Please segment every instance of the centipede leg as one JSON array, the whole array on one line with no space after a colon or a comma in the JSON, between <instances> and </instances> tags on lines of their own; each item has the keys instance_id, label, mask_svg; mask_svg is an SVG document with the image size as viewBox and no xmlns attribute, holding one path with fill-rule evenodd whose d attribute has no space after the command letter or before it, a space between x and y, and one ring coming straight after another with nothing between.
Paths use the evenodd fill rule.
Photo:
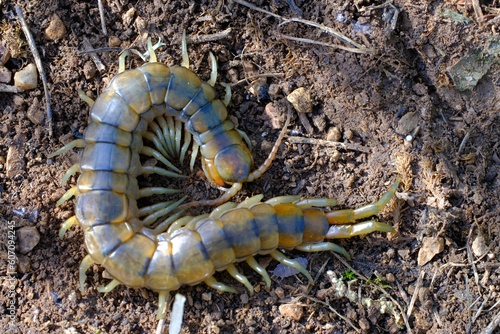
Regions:
<instances>
[{"instance_id":1,"label":"centipede leg","mask_svg":"<svg viewBox=\"0 0 500 334\"><path fill-rule=\"evenodd\" d=\"M209 85L213 87L215 85L217 77L218 71L218 67L216 59L212 52L209 52L209 55L211 67L211 71L210 78L207 82Z\"/></svg>"},{"instance_id":2,"label":"centipede leg","mask_svg":"<svg viewBox=\"0 0 500 334\"><path fill-rule=\"evenodd\" d=\"M122 283L114 278L111 282L104 286L99 287L97 290L102 293L107 293L111 291L119 285Z\"/></svg>"},{"instance_id":3,"label":"centipede leg","mask_svg":"<svg viewBox=\"0 0 500 334\"><path fill-rule=\"evenodd\" d=\"M226 269L227 272L247 288L249 292L249 295L253 295L254 290L252 284L248 281L247 277L240 273L233 264L230 264Z\"/></svg>"},{"instance_id":4,"label":"centipede leg","mask_svg":"<svg viewBox=\"0 0 500 334\"><path fill-rule=\"evenodd\" d=\"M337 210L326 213L326 216L330 224L344 224L353 223L357 220L370 217L378 214L381 210L394 196L400 181L399 177L391 186L388 190L377 202L362 206L356 209Z\"/></svg>"},{"instance_id":5,"label":"centipede leg","mask_svg":"<svg viewBox=\"0 0 500 334\"><path fill-rule=\"evenodd\" d=\"M63 223L59 231L59 238L62 239L69 228L73 227L73 226L78 224L78 220L77 220L76 216L72 216Z\"/></svg>"},{"instance_id":6,"label":"centipede leg","mask_svg":"<svg viewBox=\"0 0 500 334\"><path fill-rule=\"evenodd\" d=\"M73 165L66 171L61 180L61 184L64 186L66 186L68 180L78 172L80 172L80 167L78 163Z\"/></svg>"},{"instance_id":7,"label":"centipede leg","mask_svg":"<svg viewBox=\"0 0 500 334\"><path fill-rule=\"evenodd\" d=\"M332 225L329 229L325 237L329 239L340 238L350 238L356 236L365 235L374 232L396 233L396 231L391 225L372 220L366 221L349 225Z\"/></svg>"},{"instance_id":8,"label":"centipede leg","mask_svg":"<svg viewBox=\"0 0 500 334\"><path fill-rule=\"evenodd\" d=\"M82 292L85 290L84 285L86 277L86 272L91 265L95 263L95 262L90 255L87 255L82 261L79 268L80 291Z\"/></svg>"},{"instance_id":9,"label":"centipede leg","mask_svg":"<svg viewBox=\"0 0 500 334\"><path fill-rule=\"evenodd\" d=\"M186 33L184 29L182 36L181 47L182 59L181 66L186 67L184 68L189 68L189 58L187 48L187 46Z\"/></svg>"},{"instance_id":10,"label":"centipede leg","mask_svg":"<svg viewBox=\"0 0 500 334\"><path fill-rule=\"evenodd\" d=\"M95 101L85 94L83 90L79 89L77 90L79 98L86 103L91 108L93 105Z\"/></svg>"},{"instance_id":11,"label":"centipede leg","mask_svg":"<svg viewBox=\"0 0 500 334\"><path fill-rule=\"evenodd\" d=\"M157 320L162 319L165 315L168 302L167 301L170 297L170 291L160 291L159 293L158 306L157 316Z\"/></svg>"},{"instance_id":12,"label":"centipede leg","mask_svg":"<svg viewBox=\"0 0 500 334\"><path fill-rule=\"evenodd\" d=\"M319 243L304 243L294 248L303 252L312 252L331 251L343 255L346 259L351 260L350 256L346 250L342 247L333 243L329 242L323 242Z\"/></svg>"},{"instance_id":13,"label":"centipede leg","mask_svg":"<svg viewBox=\"0 0 500 334\"><path fill-rule=\"evenodd\" d=\"M235 289L232 287L225 284L219 282L212 276L211 276L204 280L204 281L208 286L222 292L235 293L237 293L236 289Z\"/></svg>"},{"instance_id":14,"label":"centipede leg","mask_svg":"<svg viewBox=\"0 0 500 334\"><path fill-rule=\"evenodd\" d=\"M85 147L85 141L82 139L76 139L67 144L58 150L46 156L49 158L51 158L55 156L60 155L74 148L81 148Z\"/></svg>"},{"instance_id":15,"label":"centipede leg","mask_svg":"<svg viewBox=\"0 0 500 334\"><path fill-rule=\"evenodd\" d=\"M275 250L270 253L269 253L274 259L283 264L296 269L303 274L308 278L310 284L313 284L314 281L312 277L308 271L298 262L294 260L288 258L283 254L280 252L276 250Z\"/></svg>"},{"instance_id":16,"label":"centipede leg","mask_svg":"<svg viewBox=\"0 0 500 334\"><path fill-rule=\"evenodd\" d=\"M68 200L70 199L78 193L78 188L76 185L65 192L65 194L57 201L56 206L60 206Z\"/></svg>"},{"instance_id":17,"label":"centipede leg","mask_svg":"<svg viewBox=\"0 0 500 334\"><path fill-rule=\"evenodd\" d=\"M254 257L250 257L246 259L247 264L254 270L262 276L266 284L267 289L269 289L271 285L271 281L269 276L266 270L261 266L257 263Z\"/></svg>"}]
</instances>

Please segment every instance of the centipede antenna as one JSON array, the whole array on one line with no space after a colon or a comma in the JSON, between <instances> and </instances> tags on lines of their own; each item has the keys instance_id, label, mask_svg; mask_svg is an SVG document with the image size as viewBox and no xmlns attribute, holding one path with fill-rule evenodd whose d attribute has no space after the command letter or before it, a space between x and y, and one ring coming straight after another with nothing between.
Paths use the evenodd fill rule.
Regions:
<instances>
[{"instance_id":1,"label":"centipede antenna","mask_svg":"<svg viewBox=\"0 0 500 334\"><path fill-rule=\"evenodd\" d=\"M287 118L283 128L279 135L279 136L274 145L266 160L255 170L250 174L247 181L252 181L258 178L264 174L268 170L278 151L280 145L286 133L286 131L290 122L291 116L291 112L290 107L288 104L287 113Z\"/></svg>"},{"instance_id":2,"label":"centipede antenna","mask_svg":"<svg viewBox=\"0 0 500 334\"><path fill-rule=\"evenodd\" d=\"M215 57L212 52L209 52L209 55L211 67L211 71L210 78L207 82L211 87L215 86L216 81L218 72L218 68L217 61Z\"/></svg>"},{"instance_id":3,"label":"centipede antenna","mask_svg":"<svg viewBox=\"0 0 500 334\"><path fill-rule=\"evenodd\" d=\"M189 58L187 48L186 33L184 29L182 36L181 48L182 54L182 59L181 66L186 67L184 68L189 68Z\"/></svg>"}]
</instances>

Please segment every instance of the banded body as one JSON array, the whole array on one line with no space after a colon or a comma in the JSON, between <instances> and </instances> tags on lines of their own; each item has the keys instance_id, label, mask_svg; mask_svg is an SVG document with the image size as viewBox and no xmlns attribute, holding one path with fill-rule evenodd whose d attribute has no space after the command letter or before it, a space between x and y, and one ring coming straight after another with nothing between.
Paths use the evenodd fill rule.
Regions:
<instances>
[{"instance_id":1,"label":"banded body","mask_svg":"<svg viewBox=\"0 0 500 334\"><path fill-rule=\"evenodd\" d=\"M240 204L229 202L223 204L209 214L196 217L181 217L186 206L179 208L180 202L169 201L138 209L137 199L151 195L179 192L173 189L159 188L139 188L137 177L143 174L155 173L167 176L180 176L160 167L142 166L139 155L143 154L155 157L173 170L177 170L166 157L173 152L179 152L181 123L200 147L205 174L218 185L233 184L220 199L194 202L187 205L224 203L238 191L242 182L251 181L264 173L273 159L286 130L286 124L267 160L258 168L253 170L253 159L241 136L227 116L227 111L223 102L216 99L212 85L203 82L186 67L177 66L171 67L158 63L150 45L151 62L131 71L122 69L92 105L89 125L82 140L76 140L49 156L55 156L75 147L84 147L79 165L71 168L64 178L80 170L79 182L63 196L58 205L76 195L75 215L66 221L60 231L61 238L69 227L78 224L84 229L85 245L89 254L80 264L80 286L83 291L86 271L92 263L99 263L115 278L109 285L98 290L105 292L120 284L135 288L145 287L160 293L159 317L166 311L165 299L169 292L182 286L204 282L217 290L235 292L233 288L216 281L213 277L214 272L225 270L253 292L252 284L234 267L234 262L245 261L264 278L269 287L270 281L268 274L254 259L255 254L269 254L279 262L296 268L312 281L312 277L302 265L285 257L277 248L294 249L310 252L332 250L349 257L343 248L332 243L323 242L323 238L347 238L376 231L387 232L394 231L390 225L373 221L355 222L377 214L394 195L398 185L398 180L379 201L354 210L327 211L319 208L336 205L336 201L328 199L300 199L294 196L277 197L262 204L262 196L255 196ZM152 142L157 150L143 144L144 137Z\"/></svg>"}]
</instances>

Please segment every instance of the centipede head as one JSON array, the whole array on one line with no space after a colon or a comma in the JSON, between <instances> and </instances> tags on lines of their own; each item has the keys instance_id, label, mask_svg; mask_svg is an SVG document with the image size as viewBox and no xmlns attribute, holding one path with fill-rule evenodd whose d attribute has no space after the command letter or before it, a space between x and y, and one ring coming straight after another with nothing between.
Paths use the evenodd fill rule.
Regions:
<instances>
[{"instance_id":1,"label":"centipede head","mask_svg":"<svg viewBox=\"0 0 500 334\"><path fill-rule=\"evenodd\" d=\"M205 161L205 166L210 178L219 186L223 186L228 183L245 182L252 171L253 167L253 158L251 153L245 145L231 145L218 153L212 161Z\"/></svg>"}]
</instances>

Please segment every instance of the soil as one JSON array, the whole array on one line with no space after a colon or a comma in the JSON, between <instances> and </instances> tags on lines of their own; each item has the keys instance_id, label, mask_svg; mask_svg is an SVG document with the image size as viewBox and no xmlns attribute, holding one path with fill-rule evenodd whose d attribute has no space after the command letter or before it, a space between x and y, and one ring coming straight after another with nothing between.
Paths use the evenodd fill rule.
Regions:
<instances>
[{"instance_id":1,"label":"soil","mask_svg":"<svg viewBox=\"0 0 500 334\"><path fill-rule=\"evenodd\" d=\"M498 1L399 1L385 3L368 1L296 1L297 9L288 1L253 1L255 6L286 18L299 17L336 30L372 51L360 54L330 46L342 44L332 34L301 22L287 22L231 1L142 1L110 0L103 3L107 37L102 30L97 1L16 1L20 6L35 40L47 78L53 116L51 137L42 82L34 89L16 93L0 93L0 206L2 274L0 331L11 333L143 333L156 331L157 294L149 290L118 287L104 295L96 290L110 280L100 265L87 269L86 292L79 291L78 265L86 255L81 228L72 228L61 241L58 236L60 224L74 213L74 200L56 208L56 202L76 180L74 176L64 188L59 181L69 167L78 161L78 149L49 160L46 156L81 135L88 124L89 108L76 94L79 88L94 100L117 72L119 50L130 48L145 53L146 37L159 38L167 45L157 50L159 61L171 66L181 62L180 40L184 29L188 36L191 67L204 81L210 79L209 50L215 54L219 63L218 81L233 84L229 115L250 138L257 166L264 161L278 135L287 109L286 96L302 86L312 95L312 111L300 116L294 111L287 135L272 166L260 179L246 184L234 199L237 203L249 196L262 193L266 199L283 195L337 198L341 208L352 208L376 201L399 176L403 179L395 199L376 218L395 227L397 234L376 233L337 242L349 251L352 261L341 261L330 252L313 253L285 252L290 258L305 257L316 284L308 287L306 278L300 274L285 278L274 276L270 291L266 291L262 278L245 264L237 265L258 291L251 295L227 273L215 274L218 279L237 288L238 294L220 293L204 285L181 288L178 292L187 297L181 333L401 333L492 333L500 315L500 195L500 83L498 58L488 53L498 36L500 8ZM12 0L0 2L1 44L10 47L12 56L4 66L15 73L34 60L16 17ZM216 198L220 192L206 181L198 161L193 172L184 167L187 179L173 183L191 199ZM461 62L473 62L478 53L481 66L486 68L475 82L462 91L452 68ZM333 271L355 294L351 299L339 297L326 272ZM95 49L113 47L96 53L106 69L98 70L90 54L83 53L86 38ZM15 235L17 265L9 266L9 248ZM277 264L264 255L256 259L272 273ZM135 68L144 62L134 55L127 60L127 67ZM394 311L384 313L379 301L386 299ZM143 184L167 184L150 177L142 179ZM206 41L207 36L229 30L229 34ZM293 41L285 36L297 37L324 44ZM360 296L374 301L371 308L360 302ZM209 212L204 206L192 213ZM165 332L171 319L167 313ZM65 28L57 24L56 13Z\"/></svg>"}]
</instances>

